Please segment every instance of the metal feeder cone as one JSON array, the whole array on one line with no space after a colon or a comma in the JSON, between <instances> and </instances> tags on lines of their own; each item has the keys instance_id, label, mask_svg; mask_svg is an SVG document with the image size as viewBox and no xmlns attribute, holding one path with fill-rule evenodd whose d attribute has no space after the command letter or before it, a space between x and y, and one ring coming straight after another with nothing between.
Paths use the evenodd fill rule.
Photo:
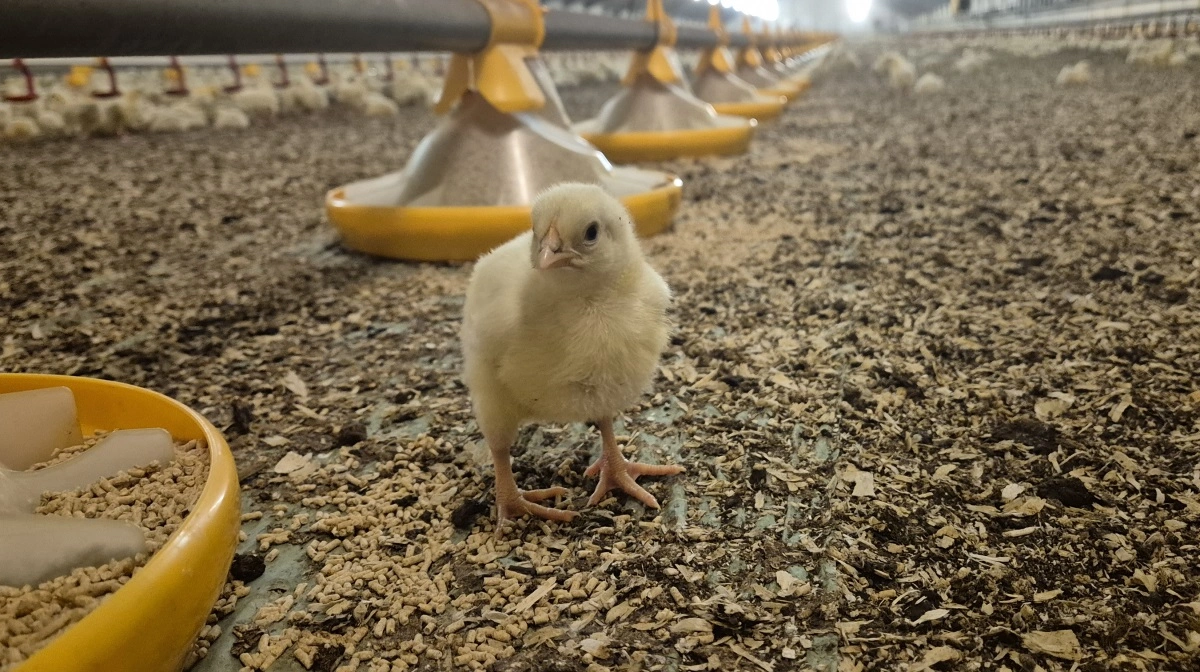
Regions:
<instances>
[{"instance_id":1,"label":"metal feeder cone","mask_svg":"<svg viewBox=\"0 0 1200 672\"><path fill-rule=\"evenodd\" d=\"M531 227L530 205L539 193L563 180L600 184L625 204L641 236L655 235L668 227L681 200L681 182L676 176L662 172L613 167L600 152L569 130L569 121L553 85L536 55L543 36L542 15L534 0L479 0L492 16L492 38L487 48L476 54L454 55L437 112L450 114L417 146L404 170L336 188L326 195L326 211L347 247L373 255L417 261L471 261Z\"/></svg>"},{"instance_id":2,"label":"metal feeder cone","mask_svg":"<svg viewBox=\"0 0 1200 672\"><path fill-rule=\"evenodd\" d=\"M811 75L813 70L831 49L830 44L837 38L828 34L792 32L778 38L785 45L781 49L783 60L783 68L788 78L802 86L802 93L812 86Z\"/></svg>"},{"instance_id":3,"label":"metal feeder cone","mask_svg":"<svg viewBox=\"0 0 1200 672\"><path fill-rule=\"evenodd\" d=\"M739 154L747 150L756 126L755 119L718 115L712 106L687 91L673 49L676 37L675 27L663 10L661 0L650 0L647 5L647 18L658 25L658 43L651 51L635 53L623 83L622 91L605 103L595 118L576 124L575 130L612 160L618 162L659 161L688 156Z\"/></svg>"},{"instance_id":4,"label":"metal feeder cone","mask_svg":"<svg viewBox=\"0 0 1200 672\"><path fill-rule=\"evenodd\" d=\"M760 94L757 89L734 74L733 58L727 48L729 40L721 21L719 8L714 4L710 9L708 24L718 37L718 45L705 51L699 61L694 74L693 92L700 99L710 104L718 114L745 117L763 121L779 117L788 99L781 95L769 96Z\"/></svg>"},{"instance_id":5,"label":"metal feeder cone","mask_svg":"<svg viewBox=\"0 0 1200 672\"><path fill-rule=\"evenodd\" d=\"M764 27L763 38L768 47L762 51L764 68L776 76L784 83L796 87L798 96L811 88L811 81L802 60L792 57L792 49L786 45L781 29L773 33L769 27Z\"/></svg>"},{"instance_id":6,"label":"metal feeder cone","mask_svg":"<svg viewBox=\"0 0 1200 672\"><path fill-rule=\"evenodd\" d=\"M736 75L744 81L755 87L762 95L783 95L790 101L798 96L800 92L800 86L785 81L773 73L764 68L764 59L756 43L756 38L750 27L749 19L744 17L742 26L742 30L750 42L738 52Z\"/></svg>"}]
</instances>

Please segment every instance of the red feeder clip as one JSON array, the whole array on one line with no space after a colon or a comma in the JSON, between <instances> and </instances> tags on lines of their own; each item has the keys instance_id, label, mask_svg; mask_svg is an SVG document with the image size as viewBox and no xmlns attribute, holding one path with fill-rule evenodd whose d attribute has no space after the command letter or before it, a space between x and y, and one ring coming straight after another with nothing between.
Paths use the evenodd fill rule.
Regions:
<instances>
[{"instance_id":1,"label":"red feeder clip","mask_svg":"<svg viewBox=\"0 0 1200 672\"><path fill-rule=\"evenodd\" d=\"M284 89L290 86L290 79L286 63L282 54L277 54L275 58L277 67L279 71L280 77L279 81L273 84L276 89Z\"/></svg>"},{"instance_id":2,"label":"red feeder clip","mask_svg":"<svg viewBox=\"0 0 1200 672\"><path fill-rule=\"evenodd\" d=\"M320 77L313 80L314 84L323 86L329 83L328 67L325 58L323 54L318 54L318 64L320 73Z\"/></svg>"},{"instance_id":3,"label":"red feeder clip","mask_svg":"<svg viewBox=\"0 0 1200 672\"><path fill-rule=\"evenodd\" d=\"M385 54L385 76L383 77L383 81L389 83L393 82L395 77L393 60L390 54Z\"/></svg>"},{"instance_id":4,"label":"red feeder clip","mask_svg":"<svg viewBox=\"0 0 1200 672\"><path fill-rule=\"evenodd\" d=\"M235 93L243 89L241 71L234 55L228 55L228 65L233 75L233 84L223 87L224 93Z\"/></svg>"},{"instance_id":5,"label":"red feeder clip","mask_svg":"<svg viewBox=\"0 0 1200 672\"><path fill-rule=\"evenodd\" d=\"M18 58L12 60L12 67L22 74L25 81L26 90L25 94L16 96L4 95L4 100L8 102L31 102L37 100L38 96L34 80L30 71L22 59Z\"/></svg>"},{"instance_id":6,"label":"red feeder clip","mask_svg":"<svg viewBox=\"0 0 1200 672\"><path fill-rule=\"evenodd\" d=\"M176 84L174 88L164 90L163 94L174 96L187 96L190 92L186 84L185 74L183 68L176 56L170 56L170 62L169 69L175 72Z\"/></svg>"},{"instance_id":7,"label":"red feeder clip","mask_svg":"<svg viewBox=\"0 0 1200 672\"><path fill-rule=\"evenodd\" d=\"M107 57L99 57L98 67L107 73L109 81L109 88L105 91L92 91L91 94L94 98L99 98L104 99L117 97L121 95L118 85L116 74Z\"/></svg>"}]
</instances>

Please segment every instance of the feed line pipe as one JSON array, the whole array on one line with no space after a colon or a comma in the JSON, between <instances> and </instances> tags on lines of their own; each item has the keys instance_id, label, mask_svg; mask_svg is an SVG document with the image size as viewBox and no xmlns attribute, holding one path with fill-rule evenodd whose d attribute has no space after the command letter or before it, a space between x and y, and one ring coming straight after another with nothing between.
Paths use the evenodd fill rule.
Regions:
<instances>
[{"instance_id":1,"label":"feed line pipe","mask_svg":"<svg viewBox=\"0 0 1200 672\"><path fill-rule=\"evenodd\" d=\"M491 32L490 16L482 4L472 0L4 0L0 2L0 58L53 58L118 56L436 51L473 53L487 46ZM608 17L552 9L545 14L545 50L649 50L657 44L657 27L643 20ZM716 35L706 28L679 26L677 47L706 48L716 45ZM730 30L731 47L744 46L747 37Z\"/></svg>"}]
</instances>

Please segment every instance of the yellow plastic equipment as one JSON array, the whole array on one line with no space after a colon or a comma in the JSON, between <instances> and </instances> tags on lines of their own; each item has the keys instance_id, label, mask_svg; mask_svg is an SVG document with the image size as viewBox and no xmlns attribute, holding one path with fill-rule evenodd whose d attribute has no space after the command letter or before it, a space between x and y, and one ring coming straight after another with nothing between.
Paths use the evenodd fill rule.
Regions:
<instances>
[{"instance_id":1,"label":"yellow plastic equipment","mask_svg":"<svg viewBox=\"0 0 1200 672\"><path fill-rule=\"evenodd\" d=\"M372 196L398 190L404 177L401 172L355 183L331 190L326 199L327 213L336 225L346 247L372 255L416 261L471 261L532 227L530 208L525 206L449 207L411 207L403 208L371 204ZM649 237L664 231L672 221L681 201L682 183L676 176L642 171L654 186L624 195L620 199L629 211L640 237ZM629 168L614 171L616 179L629 175Z\"/></svg>"},{"instance_id":2,"label":"yellow plastic equipment","mask_svg":"<svg viewBox=\"0 0 1200 672\"><path fill-rule=\"evenodd\" d=\"M662 0L648 0L646 18L657 25L658 42L649 52L636 52L622 82L625 88L604 105L595 118L574 125L577 132L615 162L659 161L688 156L725 155L742 153L747 150L757 125L754 119L718 115L715 109L684 88L682 75L673 49L677 34L673 23L663 9Z\"/></svg>"},{"instance_id":3,"label":"yellow plastic equipment","mask_svg":"<svg viewBox=\"0 0 1200 672\"><path fill-rule=\"evenodd\" d=\"M581 136L593 144L615 163L626 163L664 161L690 156L716 156L741 154L748 150L755 126L755 118L745 119L741 117L722 117L719 127L670 131L603 133L590 133L581 128Z\"/></svg>"},{"instance_id":4,"label":"yellow plastic equipment","mask_svg":"<svg viewBox=\"0 0 1200 672\"><path fill-rule=\"evenodd\" d=\"M641 236L655 235L669 226L681 201L681 181L668 173L613 166L599 151L572 132L553 83L537 55L544 35L543 13L535 0L478 0L490 14L492 30L488 45L478 53L453 55L436 111L448 116L420 142L401 171L335 188L326 195L326 212L347 247L372 255L415 261L471 261L531 227L530 206L537 193L563 180L597 183L625 203Z\"/></svg>"},{"instance_id":5,"label":"yellow plastic equipment","mask_svg":"<svg viewBox=\"0 0 1200 672\"><path fill-rule=\"evenodd\" d=\"M697 97L712 105L717 114L751 118L760 121L770 120L780 115L788 99L783 96L764 96L748 83L738 78L734 71L734 61L727 47L729 39L721 18L721 9L715 5L711 5L707 26L717 35L718 45L704 51L694 71L692 89Z\"/></svg>"},{"instance_id":6,"label":"yellow plastic equipment","mask_svg":"<svg viewBox=\"0 0 1200 672\"><path fill-rule=\"evenodd\" d=\"M70 627L16 669L22 672L178 672L225 582L237 542L241 514L237 473L232 455L221 433L207 420L184 405L155 392L120 383L80 377L32 374L0 374L0 393L65 386L74 392L81 428L86 436L95 431L154 427L166 429L178 440L197 440L207 444L211 466L205 486L182 525L133 577L79 622Z\"/></svg>"},{"instance_id":7,"label":"yellow plastic equipment","mask_svg":"<svg viewBox=\"0 0 1200 672\"><path fill-rule=\"evenodd\" d=\"M754 119L761 122L775 119L782 113L787 101L787 97L782 95L772 97L763 95L761 100L757 100L740 102L712 103L714 110L720 115L744 117Z\"/></svg>"},{"instance_id":8,"label":"yellow plastic equipment","mask_svg":"<svg viewBox=\"0 0 1200 672\"><path fill-rule=\"evenodd\" d=\"M440 114L448 113L468 90L478 91L496 110L507 113L541 109L546 102L543 92L526 62L536 56L544 37L544 26L541 10L536 0L477 0L486 8L491 20L491 35L487 47L474 54L456 54L452 56L442 95L434 110Z\"/></svg>"},{"instance_id":9,"label":"yellow plastic equipment","mask_svg":"<svg viewBox=\"0 0 1200 672\"><path fill-rule=\"evenodd\" d=\"M90 83L93 68L85 65L76 65L71 67L70 71L65 80L68 85L75 89L82 89Z\"/></svg>"},{"instance_id":10,"label":"yellow plastic equipment","mask_svg":"<svg viewBox=\"0 0 1200 672\"><path fill-rule=\"evenodd\" d=\"M784 96L790 101L798 97L803 86L784 80L764 67L764 58L757 45L757 39L751 28L749 18L743 17L742 31L749 41L748 45L740 50L737 57L737 66L736 73L741 79L758 88L760 93L767 96Z\"/></svg>"}]
</instances>

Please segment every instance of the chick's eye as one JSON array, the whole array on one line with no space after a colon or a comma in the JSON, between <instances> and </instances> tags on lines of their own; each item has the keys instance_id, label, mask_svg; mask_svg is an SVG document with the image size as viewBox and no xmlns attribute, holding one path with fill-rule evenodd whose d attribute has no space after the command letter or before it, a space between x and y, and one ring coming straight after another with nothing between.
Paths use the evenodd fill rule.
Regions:
<instances>
[{"instance_id":1,"label":"chick's eye","mask_svg":"<svg viewBox=\"0 0 1200 672\"><path fill-rule=\"evenodd\" d=\"M585 242L593 243L597 240L599 231L599 226L597 222L592 222L587 227L585 231L585 237L584 235Z\"/></svg>"}]
</instances>

